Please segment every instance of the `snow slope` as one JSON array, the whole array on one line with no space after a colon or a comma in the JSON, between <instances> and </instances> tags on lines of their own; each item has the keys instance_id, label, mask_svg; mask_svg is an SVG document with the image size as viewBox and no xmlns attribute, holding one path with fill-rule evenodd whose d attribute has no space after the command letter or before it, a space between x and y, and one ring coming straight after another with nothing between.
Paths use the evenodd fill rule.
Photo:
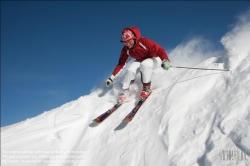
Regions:
<instances>
[{"instance_id":1,"label":"snow slope","mask_svg":"<svg viewBox=\"0 0 250 166\"><path fill-rule=\"evenodd\" d=\"M221 51L213 51L205 39L193 39L186 43L181 44L171 51L170 55L173 65L179 65L221 69L230 68L229 72L201 70L189 70L172 68L168 71L157 69L152 79L152 86L153 92L132 121L124 129L119 129L120 122L135 105L141 87L139 74L133 88L136 92L129 102L123 105L98 127L90 127L91 120L113 106L119 91L121 77L125 74L123 70L110 90L102 86L94 89L92 93L76 100L65 104L60 107L44 113L38 116L16 124L1 128L1 166L8 166L126 166L211 166L229 166L236 165L243 166L250 165L250 75L250 11L239 17L238 21L234 28L224 35L221 40L226 50Z\"/></svg>"}]
</instances>

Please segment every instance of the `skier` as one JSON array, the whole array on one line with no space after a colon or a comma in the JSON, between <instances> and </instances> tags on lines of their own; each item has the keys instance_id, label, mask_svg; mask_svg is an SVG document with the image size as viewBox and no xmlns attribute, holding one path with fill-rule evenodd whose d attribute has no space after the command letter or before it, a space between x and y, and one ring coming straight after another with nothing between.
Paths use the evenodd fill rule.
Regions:
<instances>
[{"instance_id":1,"label":"skier","mask_svg":"<svg viewBox=\"0 0 250 166\"><path fill-rule=\"evenodd\" d=\"M171 67L169 58L165 51L160 45L153 41L148 38L141 37L139 29L134 26L123 29L121 36L121 41L124 45L120 55L119 62L115 68L112 74L106 81L106 86L109 87L115 79L118 74L122 70L130 56L135 59L128 68L125 75L123 79L123 83L122 92L118 100L118 103L122 103L126 100L130 93L129 89L130 85L135 81L136 74L140 72L141 74L141 79L143 87L141 94L141 99L146 99L151 92L151 78L153 71L161 66L163 69L167 70Z\"/></svg>"}]
</instances>

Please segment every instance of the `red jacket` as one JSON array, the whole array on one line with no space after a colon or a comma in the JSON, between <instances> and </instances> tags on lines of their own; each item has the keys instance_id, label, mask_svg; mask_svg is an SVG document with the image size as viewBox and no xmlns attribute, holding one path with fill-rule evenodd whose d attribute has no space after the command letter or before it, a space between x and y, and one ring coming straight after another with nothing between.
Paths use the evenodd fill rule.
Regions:
<instances>
[{"instance_id":1,"label":"red jacket","mask_svg":"<svg viewBox=\"0 0 250 166\"><path fill-rule=\"evenodd\" d=\"M130 56L137 60L138 61L142 61L148 58L159 57L162 59L160 60L166 60L170 61L167 54L163 48L158 44L150 39L141 37L139 29L136 27L130 27L125 29L131 29L135 34L136 36L136 43L133 48L134 49L129 49L128 47L124 46L121 52L119 62L114 70L112 74L115 76L116 76L116 74L120 72L120 71L125 65L129 57Z\"/></svg>"}]
</instances>

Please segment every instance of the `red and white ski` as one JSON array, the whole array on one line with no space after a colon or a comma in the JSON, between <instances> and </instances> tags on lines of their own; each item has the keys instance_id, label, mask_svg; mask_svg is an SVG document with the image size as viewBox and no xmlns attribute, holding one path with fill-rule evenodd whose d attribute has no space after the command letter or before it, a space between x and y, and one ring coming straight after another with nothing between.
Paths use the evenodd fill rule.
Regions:
<instances>
[{"instance_id":1,"label":"red and white ski","mask_svg":"<svg viewBox=\"0 0 250 166\"><path fill-rule=\"evenodd\" d=\"M116 104L111 108L107 111L102 114L93 120L93 122L97 124L97 125L101 123L102 122L114 112L122 105L122 103L118 103Z\"/></svg>"},{"instance_id":2,"label":"red and white ski","mask_svg":"<svg viewBox=\"0 0 250 166\"><path fill-rule=\"evenodd\" d=\"M128 123L129 122L133 120L131 119L133 119L135 115L143 104L147 99L149 96L148 97L144 99L140 99L138 103L137 104L133 109L123 120L123 121Z\"/></svg>"}]
</instances>

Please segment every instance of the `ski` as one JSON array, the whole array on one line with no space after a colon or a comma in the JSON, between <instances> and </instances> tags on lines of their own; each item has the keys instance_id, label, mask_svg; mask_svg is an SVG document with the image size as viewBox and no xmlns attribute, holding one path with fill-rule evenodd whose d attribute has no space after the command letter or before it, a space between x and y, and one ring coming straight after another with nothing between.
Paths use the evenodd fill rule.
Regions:
<instances>
[{"instance_id":1,"label":"ski","mask_svg":"<svg viewBox=\"0 0 250 166\"><path fill-rule=\"evenodd\" d=\"M135 115L143 104L147 99L149 96L148 97L144 99L140 99L138 103L137 104L133 109L123 120L123 122L125 122L129 123L129 122L133 120L131 119L133 119Z\"/></svg>"},{"instance_id":2,"label":"ski","mask_svg":"<svg viewBox=\"0 0 250 166\"><path fill-rule=\"evenodd\" d=\"M133 119L135 115L146 100L149 96L145 99L140 99L138 103L137 104L133 109L122 121L114 130L116 131L121 130L127 126L130 121L132 121L132 119Z\"/></svg>"},{"instance_id":3,"label":"ski","mask_svg":"<svg viewBox=\"0 0 250 166\"><path fill-rule=\"evenodd\" d=\"M93 120L94 123L99 124L102 122L114 112L122 105L122 103L118 103L116 104L111 108L107 111L102 114Z\"/></svg>"}]
</instances>

